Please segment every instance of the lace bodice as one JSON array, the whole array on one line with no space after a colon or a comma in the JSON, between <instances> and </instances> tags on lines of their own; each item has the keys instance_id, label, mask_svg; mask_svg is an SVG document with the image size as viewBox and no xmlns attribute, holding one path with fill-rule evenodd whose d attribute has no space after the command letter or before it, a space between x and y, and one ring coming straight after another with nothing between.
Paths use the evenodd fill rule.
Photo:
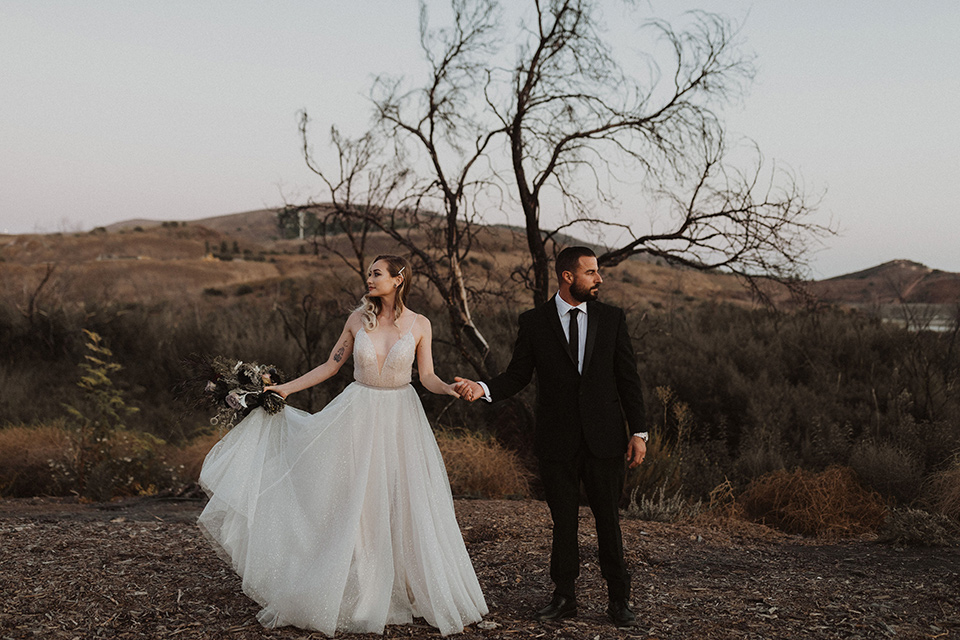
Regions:
<instances>
[{"instance_id":1,"label":"lace bodice","mask_svg":"<svg viewBox=\"0 0 960 640\"><path fill-rule=\"evenodd\" d=\"M384 360L383 369L379 370L379 363L375 345L362 327L357 333L353 351L355 380L367 386L389 388L401 387L411 382L411 374L415 353L416 341L412 333L412 326L411 331L407 331L401 338L394 343Z\"/></svg>"}]
</instances>

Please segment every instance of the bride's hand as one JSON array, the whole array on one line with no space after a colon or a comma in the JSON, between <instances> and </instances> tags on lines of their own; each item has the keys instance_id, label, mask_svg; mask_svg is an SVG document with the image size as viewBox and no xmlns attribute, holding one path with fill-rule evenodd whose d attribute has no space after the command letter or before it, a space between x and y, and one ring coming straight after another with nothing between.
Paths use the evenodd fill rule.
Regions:
<instances>
[{"instance_id":1,"label":"bride's hand","mask_svg":"<svg viewBox=\"0 0 960 640\"><path fill-rule=\"evenodd\" d=\"M476 382L456 376L455 378L456 382L454 386L458 393L459 397L469 402L472 402L484 396L483 388Z\"/></svg>"},{"instance_id":2,"label":"bride's hand","mask_svg":"<svg viewBox=\"0 0 960 640\"><path fill-rule=\"evenodd\" d=\"M445 394L449 395L459 399L461 395L457 391L456 386L449 384L445 384Z\"/></svg>"},{"instance_id":3,"label":"bride's hand","mask_svg":"<svg viewBox=\"0 0 960 640\"><path fill-rule=\"evenodd\" d=\"M272 385L264 387L264 392L271 392L275 393L281 397L281 398L286 399L288 394L282 387L282 385Z\"/></svg>"}]
</instances>

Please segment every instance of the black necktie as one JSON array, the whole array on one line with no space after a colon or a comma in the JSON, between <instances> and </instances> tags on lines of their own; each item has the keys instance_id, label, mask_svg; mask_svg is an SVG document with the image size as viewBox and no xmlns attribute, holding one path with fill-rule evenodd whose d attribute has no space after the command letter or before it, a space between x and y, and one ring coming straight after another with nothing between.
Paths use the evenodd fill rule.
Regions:
<instances>
[{"instance_id":1,"label":"black necktie","mask_svg":"<svg viewBox=\"0 0 960 640\"><path fill-rule=\"evenodd\" d=\"M570 319L569 326L569 344L572 357L579 370L579 336L578 315L580 311L578 308L572 308L569 312Z\"/></svg>"}]
</instances>

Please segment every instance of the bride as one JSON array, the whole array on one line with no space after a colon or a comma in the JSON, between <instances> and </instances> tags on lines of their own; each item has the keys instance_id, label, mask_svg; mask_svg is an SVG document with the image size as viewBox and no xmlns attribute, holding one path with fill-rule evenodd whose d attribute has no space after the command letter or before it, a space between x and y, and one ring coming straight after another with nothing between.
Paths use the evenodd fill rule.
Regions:
<instances>
[{"instance_id":1,"label":"bride","mask_svg":"<svg viewBox=\"0 0 960 640\"><path fill-rule=\"evenodd\" d=\"M386 624L404 624L420 616L444 635L460 632L488 611L459 529L444 464L416 391L410 385L412 364L416 356L421 384L433 393L458 395L433 372L430 320L405 307L411 268L401 256L378 256L368 271L368 291L358 309L351 314L327 362L288 383L268 388L285 397L333 377L351 353L354 357L355 381L318 413L311 414L289 407L274 416L256 408L211 450L204 462L199 482L211 498L199 518L200 528L242 578L243 591L263 607L257 618L266 627L292 625L333 635L337 631L382 633Z\"/></svg>"}]
</instances>

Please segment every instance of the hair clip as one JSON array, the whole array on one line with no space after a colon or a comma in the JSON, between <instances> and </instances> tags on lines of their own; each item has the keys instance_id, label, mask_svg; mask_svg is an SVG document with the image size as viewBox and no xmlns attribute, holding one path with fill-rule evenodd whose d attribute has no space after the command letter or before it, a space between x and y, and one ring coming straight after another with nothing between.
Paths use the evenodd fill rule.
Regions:
<instances>
[{"instance_id":1,"label":"hair clip","mask_svg":"<svg viewBox=\"0 0 960 640\"><path fill-rule=\"evenodd\" d=\"M398 272L397 276L402 275L402 274L405 268L405 266L402 266Z\"/></svg>"}]
</instances>

